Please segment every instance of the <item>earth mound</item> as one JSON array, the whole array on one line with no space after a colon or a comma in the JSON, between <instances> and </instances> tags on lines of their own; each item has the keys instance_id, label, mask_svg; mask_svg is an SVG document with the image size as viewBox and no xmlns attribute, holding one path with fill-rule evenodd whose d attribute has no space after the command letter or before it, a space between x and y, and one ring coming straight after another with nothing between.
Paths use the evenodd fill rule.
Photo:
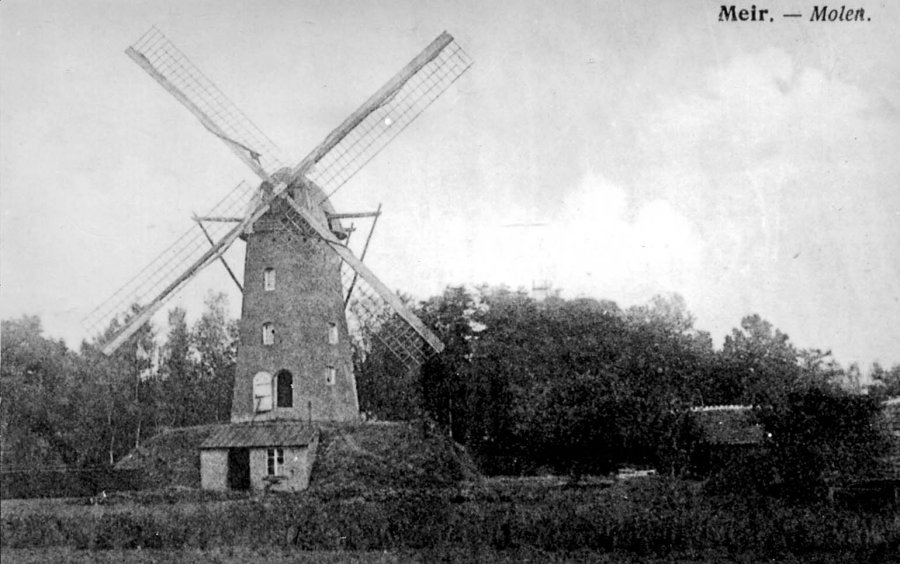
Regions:
<instances>
[{"instance_id":1,"label":"earth mound","mask_svg":"<svg viewBox=\"0 0 900 564\"><path fill-rule=\"evenodd\" d=\"M320 440L312 473L309 491L334 492L360 491L370 489L402 489L445 486L480 479L477 467L463 448L424 422L367 422L363 423L320 423ZM217 424L166 429L145 442L117 464L117 468L142 470L144 474L142 482L147 490L177 487L196 489L200 487L200 467L199 446L213 432Z\"/></svg>"},{"instance_id":2,"label":"earth mound","mask_svg":"<svg viewBox=\"0 0 900 564\"><path fill-rule=\"evenodd\" d=\"M146 489L173 487L200 488L200 465L199 446L213 431L218 425L202 425L198 426L165 429L148 440L117 463L116 468L125 469L138 469L143 471L142 483Z\"/></svg>"},{"instance_id":3,"label":"earth mound","mask_svg":"<svg viewBox=\"0 0 900 564\"><path fill-rule=\"evenodd\" d=\"M426 423L420 422L369 422L357 424L340 424L322 425L319 449L311 478L311 491L358 489L400 489L443 486L478 479L480 475L474 463L463 448Z\"/></svg>"}]
</instances>

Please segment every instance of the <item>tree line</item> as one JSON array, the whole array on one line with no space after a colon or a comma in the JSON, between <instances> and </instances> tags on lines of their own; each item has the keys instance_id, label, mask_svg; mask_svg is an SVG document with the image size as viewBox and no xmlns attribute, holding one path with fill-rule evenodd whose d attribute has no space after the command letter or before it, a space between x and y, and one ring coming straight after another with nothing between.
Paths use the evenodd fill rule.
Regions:
<instances>
[{"instance_id":1,"label":"tree line","mask_svg":"<svg viewBox=\"0 0 900 564\"><path fill-rule=\"evenodd\" d=\"M880 398L900 394L900 364L886 370L876 363L869 373L876 383L867 395L860 394L860 371L856 364L844 369L826 350L795 348L788 336L758 315L747 315L717 349L708 333L695 329L694 318L679 295L656 296L646 304L623 309L611 301L586 298L534 300L522 290L484 286L475 288L451 287L421 304L417 312L438 334L447 348L416 374L402 373L376 345L356 359L361 409L386 420L429 416L478 456L486 471L509 473L533 472L544 468L575 473L604 472L624 464L646 464L671 472L686 472L700 437L690 407L737 404L753 407L757 422L778 433L779 449L800 453L798 444L816 437L822 450L841 454L828 459L830 464L843 456L843 470L856 471L872 464L885 448L885 435L877 427ZM783 469L797 463L779 450ZM797 418L809 425L795 425Z\"/></svg>"},{"instance_id":2,"label":"tree line","mask_svg":"<svg viewBox=\"0 0 900 564\"><path fill-rule=\"evenodd\" d=\"M79 351L69 350L63 341L45 337L40 319L34 316L2 321L2 357L0 361L0 426L3 438L3 466L10 467L62 466L76 468L114 463L164 427L176 427L229 421L236 355L237 322L228 318L226 297L222 294L209 294L200 318L189 327L184 309L175 308L168 312L168 332L160 340L156 328L146 324L109 357L98 349L97 340L82 342ZM115 320L106 330L104 337L112 335L120 325Z\"/></svg>"},{"instance_id":3,"label":"tree line","mask_svg":"<svg viewBox=\"0 0 900 564\"><path fill-rule=\"evenodd\" d=\"M791 408L820 397L816 405L859 400L855 422L874 417L878 398L900 394L900 364L888 369L873 364L869 375L878 383L867 397L858 394L859 367L841 367L827 351L797 349L785 334L757 315L746 316L717 349L708 333L697 329L683 299L676 295L655 297L646 304L622 309L612 301L587 298L534 300L523 291L483 286L474 288L453 287L414 306L417 314L438 334L447 348L417 371L408 372L378 344L377 329L354 336L354 360L361 409L371 417L388 420L429 419L471 450L488 472L533 472L543 468L574 473L606 471L624 463L647 464L677 472L685 468L696 433L690 418L690 407L725 404L754 405L773 429L802 412ZM114 462L162 428L229 421L237 343L237 321L228 318L225 295L209 295L199 320L189 326L184 309L171 309L165 334L146 324L109 358L93 343L83 342L77 352L44 335L39 318L31 316L2 321L2 362L0 366L0 409L5 465L59 464L74 467Z\"/></svg>"}]
</instances>

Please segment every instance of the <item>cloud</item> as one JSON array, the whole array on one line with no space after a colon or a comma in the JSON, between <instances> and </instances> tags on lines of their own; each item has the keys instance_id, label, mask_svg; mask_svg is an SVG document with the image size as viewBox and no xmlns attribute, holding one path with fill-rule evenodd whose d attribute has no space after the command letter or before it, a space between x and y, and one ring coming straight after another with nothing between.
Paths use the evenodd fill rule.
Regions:
<instances>
[{"instance_id":1,"label":"cloud","mask_svg":"<svg viewBox=\"0 0 900 564\"><path fill-rule=\"evenodd\" d=\"M559 284L568 291L628 301L641 301L655 293L676 290L695 276L703 244L689 220L664 199L658 198L642 204L629 200L624 189L589 170L576 190L569 194L559 215L560 221L548 232L549 245L554 251L546 257L555 271L562 275Z\"/></svg>"},{"instance_id":2,"label":"cloud","mask_svg":"<svg viewBox=\"0 0 900 564\"><path fill-rule=\"evenodd\" d=\"M591 295L629 303L644 301L656 293L675 291L697 276L703 244L689 220L662 198L635 206L624 189L598 174L588 171L577 185L566 191L562 202L554 212L514 210L491 216L491 222L445 222L437 238L422 242L423 246L414 252L422 256L438 253L443 259L427 273L420 270L417 274L430 279L430 291L440 291L443 284L461 282L499 284L529 289L533 283L547 279L567 295Z\"/></svg>"},{"instance_id":3,"label":"cloud","mask_svg":"<svg viewBox=\"0 0 900 564\"><path fill-rule=\"evenodd\" d=\"M868 334L865 326L882 327L900 314L897 286L884 281L900 279L900 267L895 259L900 253L900 197L894 188L900 175L900 165L885 150L900 145L897 115L867 89L821 69L799 65L796 58L777 48L736 56L723 65L709 69L701 88L672 100L636 123L638 145L631 163L653 162L634 177L651 197L663 197L703 235L700 263L705 274L681 290L698 316L698 323L721 335L748 313L759 312L795 338L799 345L833 348L841 359L895 358L886 340L900 341L900 329L891 329L889 338Z\"/></svg>"}]
</instances>

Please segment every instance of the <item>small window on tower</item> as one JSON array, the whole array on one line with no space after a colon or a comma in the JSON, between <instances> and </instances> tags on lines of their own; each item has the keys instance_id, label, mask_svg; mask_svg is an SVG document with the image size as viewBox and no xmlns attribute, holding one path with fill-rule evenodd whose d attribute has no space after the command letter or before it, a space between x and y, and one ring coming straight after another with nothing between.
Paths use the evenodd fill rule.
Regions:
<instances>
[{"instance_id":1,"label":"small window on tower","mask_svg":"<svg viewBox=\"0 0 900 564\"><path fill-rule=\"evenodd\" d=\"M262 327L262 341L263 345L274 345L275 341L275 329L273 324L269 322L265 322Z\"/></svg>"},{"instance_id":2,"label":"small window on tower","mask_svg":"<svg viewBox=\"0 0 900 564\"><path fill-rule=\"evenodd\" d=\"M264 291L273 291L275 288L275 270L272 268L266 268L264 271Z\"/></svg>"},{"instance_id":3,"label":"small window on tower","mask_svg":"<svg viewBox=\"0 0 900 564\"><path fill-rule=\"evenodd\" d=\"M338 328L336 323L329 323L329 337L328 335L329 344L333 345L338 344Z\"/></svg>"},{"instance_id":4,"label":"small window on tower","mask_svg":"<svg viewBox=\"0 0 900 564\"><path fill-rule=\"evenodd\" d=\"M327 385L334 385L336 377L336 369L332 366L328 366L325 370L325 377Z\"/></svg>"}]
</instances>

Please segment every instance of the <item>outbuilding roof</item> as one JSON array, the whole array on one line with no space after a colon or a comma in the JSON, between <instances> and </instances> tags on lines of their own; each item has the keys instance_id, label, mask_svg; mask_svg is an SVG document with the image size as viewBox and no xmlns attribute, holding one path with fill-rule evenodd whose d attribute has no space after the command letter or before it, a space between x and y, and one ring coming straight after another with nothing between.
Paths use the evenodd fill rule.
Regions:
<instances>
[{"instance_id":1,"label":"outbuilding roof","mask_svg":"<svg viewBox=\"0 0 900 564\"><path fill-rule=\"evenodd\" d=\"M226 424L219 427L200 445L201 449L264 447L303 446L310 444L318 437L318 430L303 422L289 421L276 421L270 422Z\"/></svg>"}]
</instances>

